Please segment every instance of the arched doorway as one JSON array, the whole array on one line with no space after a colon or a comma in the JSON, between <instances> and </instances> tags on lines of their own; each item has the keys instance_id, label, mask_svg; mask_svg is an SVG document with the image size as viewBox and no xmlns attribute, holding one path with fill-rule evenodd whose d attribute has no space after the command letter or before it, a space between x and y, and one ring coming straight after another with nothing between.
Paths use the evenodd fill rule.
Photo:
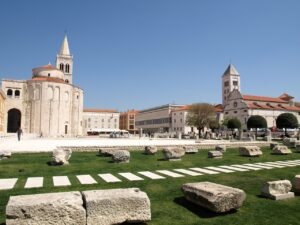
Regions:
<instances>
[{"instance_id":1,"label":"arched doorway","mask_svg":"<svg viewBox=\"0 0 300 225\"><path fill-rule=\"evenodd\" d=\"M7 130L8 133L13 133L17 132L18 129L21 125L21 114L20 110L13 108L8 111Z\"/></svg>"}]
</instances>

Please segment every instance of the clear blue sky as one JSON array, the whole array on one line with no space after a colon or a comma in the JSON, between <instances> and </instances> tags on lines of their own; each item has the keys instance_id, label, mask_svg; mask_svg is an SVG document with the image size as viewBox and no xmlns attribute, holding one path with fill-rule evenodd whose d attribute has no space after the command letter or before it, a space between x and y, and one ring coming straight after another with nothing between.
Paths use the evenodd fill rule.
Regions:
<instances>
[{"instance_id":1,"label":"clear blue sky","mask_svg":"<svg viewBox=\"0 0 300 225\"><path fill-rule=\"evenodd\" d=\"M241 75L242 83L242 92L246 94L274 96L287 92L300 100L300 0L148 0L88 0L82 1L68 0L0 0L0 78L23 79L31 79L31 68L54 62L66 29L67 30L71 52L74 56L74 83L84 89L84 107L119 109L117 110L142 109L168 103L186 104L196 102L221 103L221 76L230 61L234 64Z\"/></svg>"}]
</instances>

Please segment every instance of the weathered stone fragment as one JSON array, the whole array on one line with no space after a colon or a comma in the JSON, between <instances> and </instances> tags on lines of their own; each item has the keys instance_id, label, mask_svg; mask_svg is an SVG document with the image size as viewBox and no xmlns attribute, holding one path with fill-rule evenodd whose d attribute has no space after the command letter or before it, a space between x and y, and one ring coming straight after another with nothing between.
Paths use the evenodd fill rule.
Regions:
<instances>
[{"instance_id":1,"label":"weathered stone fragment","mask_svg":"<svg viewBox=\"0 0 300 225\"><path fill-rule=\"evenodd\" d=\"M220 213L227 212L233 209L237 209L241 207L246 197L246 193L242 190L226 186L209 182L201 182L197 183L192 183L184 184L181 188L187 200L192 202L198 205L214 212Z\"/></svg>"},{"instance_id":2,"label":"weathered stone fragment","mask_svg":"<svg viewBox=\"0 0 300 225\"><path fill-rule=\"evenodd\" d=\"M198 153L198 148L197 147L185 146L182 148L185 150L185 154L194 154Z\"/></svg>"},{"instance_id":3,"label":"weathered stone fragment","mask_svg":"<svg viewBox=\"0 0 300 225\"><path fill-rule=\"evenodd\" d=\"M87 216L87 225L107 225L120 224L126 222L130 223L137 222L145 222L151 220L151 216L150 201L146 193L141 191L137 188L130 188L128 189L114 189L106 190L86 191L82 192L84 200L86 206Z\"/></svg>"},{"instance_id":4,"label":"weathered stone fragment","mask_svg":"<svg viewBox=\"0 0 300 225\"><path fill-rule=\"evenodd\" d=\"M116 150L110 149L99 149L99 153L97 153L101 156L112 156L113 154Z\"/></svg>"},{"instance_id":5,"label":"weathered stone fragment","mask_svg":"<svg viewBox=\"0 0 300 225\"><path fill-rule=\"evenodd\" d=\"M271 150L280 144L276 143L270 143L270 148Z\"/></svg>"},{"instance_id":6,"label":"weathered stone fragment","mask_svg":"<svg viewBox=\"0 0 300 225\"><path fill-rule=\"evenodd\" d=\"M53 152L52 160L52 164L55 165L64 165L69 164L69 161L68 160L70 159L72 152L72 150L70 149L55 149Z\"/></svg>"},{"instance_id":7,"label":"weathered stone fragment","mask_svg":"<svg viewBox=\"0 0 300 225\"><path fill-rule=\"evenodd\" d=\"M226 151L226 145L217 145L215 148L216 151L221 151L219 152L225 153Z\"/></svg>"},{"instance_id":8,"label":"weathered stone fragment","mask_svg":"<svg viewBox=\"0 0 300 225\"><path fill-rule=\"evenodd\" d=\"M258 146L246 146L244 147L240 147L239 150L240 155L243 156L256 157L262 155L262 152Z\"/></svg>"},{"instance_id":9,"label":"weathered stone fragment","mask_svg":"<svg viewBox=\"0 0 300 225\"><path fill-rule=\"evenodd\" d=\"M62 193L39 194L31 195L11 196L8 203L6 207L6 225L20 225L24 224L37 225L46 225L51 224L62 225L67 224L86 225L86 212L83 206L83 201L80 192L60 192Z\"/></svg>"},{"instance_id":10,"label":"weathered stone fragment","mask_svg":"<svg viewBox=\"0 0 300 225\"><path fill-rule=\"evenodd\" d=\"M146 146L145 149L145 154L149 155L153 155L157 153L158 150L156 146Z\"/></svg>"},{"instance_id":11,"label":"weathered stone fragment","mask_svg":"<svg viewBox=\"0 0 300 225\"><path fill-rule=\"evenodd\" d=\"M119 151L115 151L112 156L113 161L116 163L129 163L130 159L130 152L126 150L117 150Z\"/></svg>"},{"instance_id":12,"label":"weathered stone fragment","mask_svg":"<svg viewBox=\"0 0 300 225\"><path fill-rule=\"evenodd\" d=\"M0 160L5 159L6 159L10 158L12 154L11 151L6 151L8 150L4 151L6 150L2 151L0 151Z\"/></svg>"},{"instance_id":13,"label":"weathered stone fragment","mask_svg":"<svg viewBox=\"0 0 300 225\"><path fill-rule=\"evenodd\" d=\"M220 151L209 151L208 154L208 158L222 158L223 157L223 153Z\"/></svg>"},{"instance_id":14,"label":"weathered stone fragment","mask_svg":"<svg viewBox=\"0 0 300 225\"><path fill-rule=\"evenodd\" d=\"M283 144L288 147L295 147L297 140L297 138L284 138L283 140Z\"/></svg>"},{"instance_id":15,"label":"weathered stone fragment","mask_svg":"<svg viewBox=\"0 0 300 225\"><path fill-rule=\"evenodd\" d=\"M165 157L166 160L173 161L180 161L182 156L186 155L185 154L185 150L183 148L179 148L173 147L175 148L165 148L163 149L163 153Z\"/></svg>"},{"instance_id":16,"label":"weathered stone fragment","mask_svg":"<svg viewBox=\"0 0 300 225\"><path fill-rule=\"evenodd\" d=\"M300 192L300 175L296 175L294 179L293 186L294 191L299 194Z\"/></svg>"},{"instance_id":17,"label":"weathered stone fragment","mask_svg":"<svg viewBox=\"0 0 300 225\"><path fill-rule=\"evenodd\" d=\"M261 191L261 195L268 198L275 200L281 200L294 197L294 193L289 191L292 189L292 185L290 181L288 180L282 180L278 181L267 182L262 186Z\"/></svg>"},{"instance_id":18,"label":"weathered stone fragment","mask_svg":"<svg viewBox=\"0 0 300 225\"><path fill-rule=\"evenodd\" d=\"M287 148L287 146L278 146L280 145L277 146L272 149L272 153L275 154L280 155L284 155L291 154L292 153L290 149Z\"/></svg>"}]
</instances>

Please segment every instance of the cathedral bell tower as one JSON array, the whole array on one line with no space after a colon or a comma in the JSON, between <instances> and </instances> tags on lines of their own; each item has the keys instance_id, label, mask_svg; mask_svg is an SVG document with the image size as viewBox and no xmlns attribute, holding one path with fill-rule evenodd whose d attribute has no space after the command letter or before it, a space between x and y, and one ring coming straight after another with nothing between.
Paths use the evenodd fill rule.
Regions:
<instances>
[{"instance_id":1,"label":"cathedral bell tower","mask_svg":"<svg viewBox=\"0 0 300 225\"><path fill-rule=\"evenodd\" d=\"M65 76L64 77L65 82L68 83L72 84L72 80L73 64L73 55L71 55L68 42L67 35L65 35L63 42L60 49L59 54L57 54L56 61L56 68L60 70L64 73Z\"/></svg>"},{"instance_id":2,"label":"cathedral bell tower","mask_svg":"<svg viewBox=\"0 0 300 225\"><path fill-rule=\"evenodd\" d=\"M240 79L240 75L236 69L232 64L229 64L229 65L224 73L222 77L222 103L224 108L227 103L229 95L232 91L236 89L236 90L240 91L241 89Z\"/></svg>"}]
</instances>

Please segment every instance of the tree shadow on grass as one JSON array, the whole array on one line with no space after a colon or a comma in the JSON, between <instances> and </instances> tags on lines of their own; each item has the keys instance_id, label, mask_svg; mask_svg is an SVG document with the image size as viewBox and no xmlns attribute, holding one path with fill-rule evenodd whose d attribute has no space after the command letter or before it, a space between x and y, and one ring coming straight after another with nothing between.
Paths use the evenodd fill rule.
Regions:
<instances>
[{"instance_id":1,"label":"tree shadow on grass","mask_svg":"<svg viewBox=\"0 0 300 225\"><path fill-rule=\"evenodd\" d=\"M224 213L218 213L210 211L187 200L183 197L178 197L174 199L174 201L175 203L185 208L193 213L198 216L202 218L212 218L221 216L225 216L231 214L233 214L237 212L237 210L232 210L228 212Z\"/></svg>"}]
</instances>

